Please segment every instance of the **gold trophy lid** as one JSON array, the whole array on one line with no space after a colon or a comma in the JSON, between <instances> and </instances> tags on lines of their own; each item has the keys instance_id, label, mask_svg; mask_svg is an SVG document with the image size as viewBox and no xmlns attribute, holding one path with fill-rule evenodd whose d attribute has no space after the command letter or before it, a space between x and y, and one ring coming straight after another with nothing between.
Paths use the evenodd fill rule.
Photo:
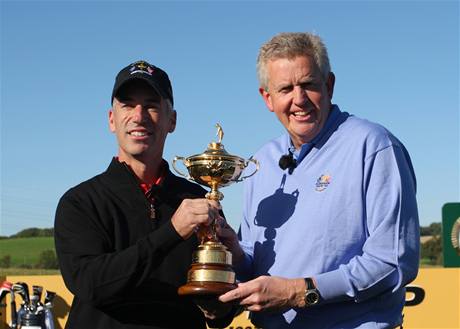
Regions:
<instances>
[{"instance_id":1,"label":"gold trophy lid","mask_svg":"<svg viewBox=\"0 0 460 329\"><path fill-rule=\"evenodd\" d=\"M215 159L235 161L245 163L244 159L238 156L229 154L225 149L223 144L221 142L224 134L221 125L216 122L218 141L216 142L212 142L208 144L208 147L203 153L199 154L193 155L187 158L188 161L207 159Z\"/></svg>"},{"instance_id":2,"label":"gold trophy lid","mask_svg":"<svg viewBox=\"0 0 460 329\"><path fill-rule=\"evenodd\" d=\"M222 143L223 132L220 125L216 123L218 139L218 142L211 142L205 152L190 156L186 158L178 156L175 157L172 164L176 172L187 179L194 181L201 185L211 187L211 194L205 197L215 200L222 200L223 196L217 189L223 187L250 177L257 171L259 166L257 160L251 158L247 160L238 156L229 154L225 149ZM240 178L243 171L251 161L255 166L255 170L249 175ZM187 169L188 175L181 172L175 165L179 159Z\"/></svg>"}]
</instances>

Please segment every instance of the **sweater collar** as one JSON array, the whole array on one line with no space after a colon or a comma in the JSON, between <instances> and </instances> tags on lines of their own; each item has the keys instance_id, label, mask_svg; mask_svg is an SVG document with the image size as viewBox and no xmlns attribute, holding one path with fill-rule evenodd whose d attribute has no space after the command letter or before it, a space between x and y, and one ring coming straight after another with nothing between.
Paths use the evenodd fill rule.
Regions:
<instances>
[{"instance_id":1,"label":"sweater collar","mask_svg":"<svg viewBox=\"0 0 460 329\"><path fill-rule=\"evenodd\" d=\"M137 199L141 197L145 198L144 192L139 185L139 181L130 167L125 162L119 162L114 156L109 166L103 175L107 181L108 186L115 194L124 199L129 200ZM157 184L152 186L150 192L154 197L159 199L169 197L168 189L164 188L164 186L170 186L175 182L175 177L170 170L167 162L163 159L164 172L163 179Z\"/></svg>"},{"instance_id":2,"label":"sweater collar","mask_svg":"<svg viewBox=\"0 0 460 329\"><path fill-rule=\"evenodd\" d=\"M327 140L332 132L334 131L343 120L339 120L343 115L341 114L346 114L348 117L348 113L340 111L339 107L335 104L333 104L325 124L317 135L309 142L303 144L299 150L296 150L290 138L289 134L286 134L286 141L288 152L292 153L297 163L300 163L305 157L312 149L314 147L319 144L324 144L325 140Z\"/></svg>"}]
</instances>

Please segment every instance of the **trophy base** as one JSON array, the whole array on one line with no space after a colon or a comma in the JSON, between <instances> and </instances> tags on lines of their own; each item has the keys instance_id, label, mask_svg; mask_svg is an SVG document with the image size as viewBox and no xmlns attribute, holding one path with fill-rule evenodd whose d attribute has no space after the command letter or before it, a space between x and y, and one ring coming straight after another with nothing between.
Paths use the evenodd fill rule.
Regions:
<instances>
[{"instance_id":1,"label":"trophy base","mask_svg":"<svg viewBox=\"0 0 460 329\"><path fill-rule=\"evenodd\" d=\"M232 268L232 256L225 246L218 241L211 240L199 245L197 250L192 254L192 264L187 275L187 283L178 289L179 296L190 296L204 298L214 298L231 290L237 288L235 281L235 274Z\"/></svg>"},{"instance_id":2,"label":"trophy base","mask_svg":"<svg viewBox=\"0 0 460 329\"><path fill-rule=\"evenodd\" d=\"M233 283L211 282L189 282L185 285L179 287L178 292L179 296L190 296L216 298L216 297L236 288L237 288L237 285Z\"/></svg>"}]
</instances>

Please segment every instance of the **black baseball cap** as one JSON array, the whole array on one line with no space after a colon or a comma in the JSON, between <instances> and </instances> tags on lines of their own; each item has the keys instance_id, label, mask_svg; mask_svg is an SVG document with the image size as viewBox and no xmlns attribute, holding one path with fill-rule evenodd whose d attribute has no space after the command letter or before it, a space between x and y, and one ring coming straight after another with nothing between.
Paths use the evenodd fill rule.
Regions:
<instances>
[{"instance_id":1,"label":"black baseball cap","mask_svg":"<svg viewBox=\"0 0 460 329\"><path fill-rule=\"evenodd\" d=\"M116 96L119 90L125 83L134 79L140 79L145 81L161 95L159 96L170 100L173 106L173 95L171 83L166 72L159 68L145 61L139 60L129 65L121 70L116 77L111 99L112 103L115 96Z\"/></svg>"}]
</instances>

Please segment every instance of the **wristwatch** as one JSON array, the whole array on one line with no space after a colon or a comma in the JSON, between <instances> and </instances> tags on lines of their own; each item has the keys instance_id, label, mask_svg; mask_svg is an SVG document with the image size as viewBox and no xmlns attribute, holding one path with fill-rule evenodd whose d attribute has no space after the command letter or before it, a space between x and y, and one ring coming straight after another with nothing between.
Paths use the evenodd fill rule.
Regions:
<instances>
[{"instance_id":1,"label":"wristwatch","mask_svg":"<svg viewBox=\"0 0 460 329\"><path fill-rule=\"evenodd\" d=\"M320 296L318 291L312 279L313 278L304 278L306 284L306 288L304 297L305 307L313 306L319 302Z\"/></svg>"}]
</instances>

